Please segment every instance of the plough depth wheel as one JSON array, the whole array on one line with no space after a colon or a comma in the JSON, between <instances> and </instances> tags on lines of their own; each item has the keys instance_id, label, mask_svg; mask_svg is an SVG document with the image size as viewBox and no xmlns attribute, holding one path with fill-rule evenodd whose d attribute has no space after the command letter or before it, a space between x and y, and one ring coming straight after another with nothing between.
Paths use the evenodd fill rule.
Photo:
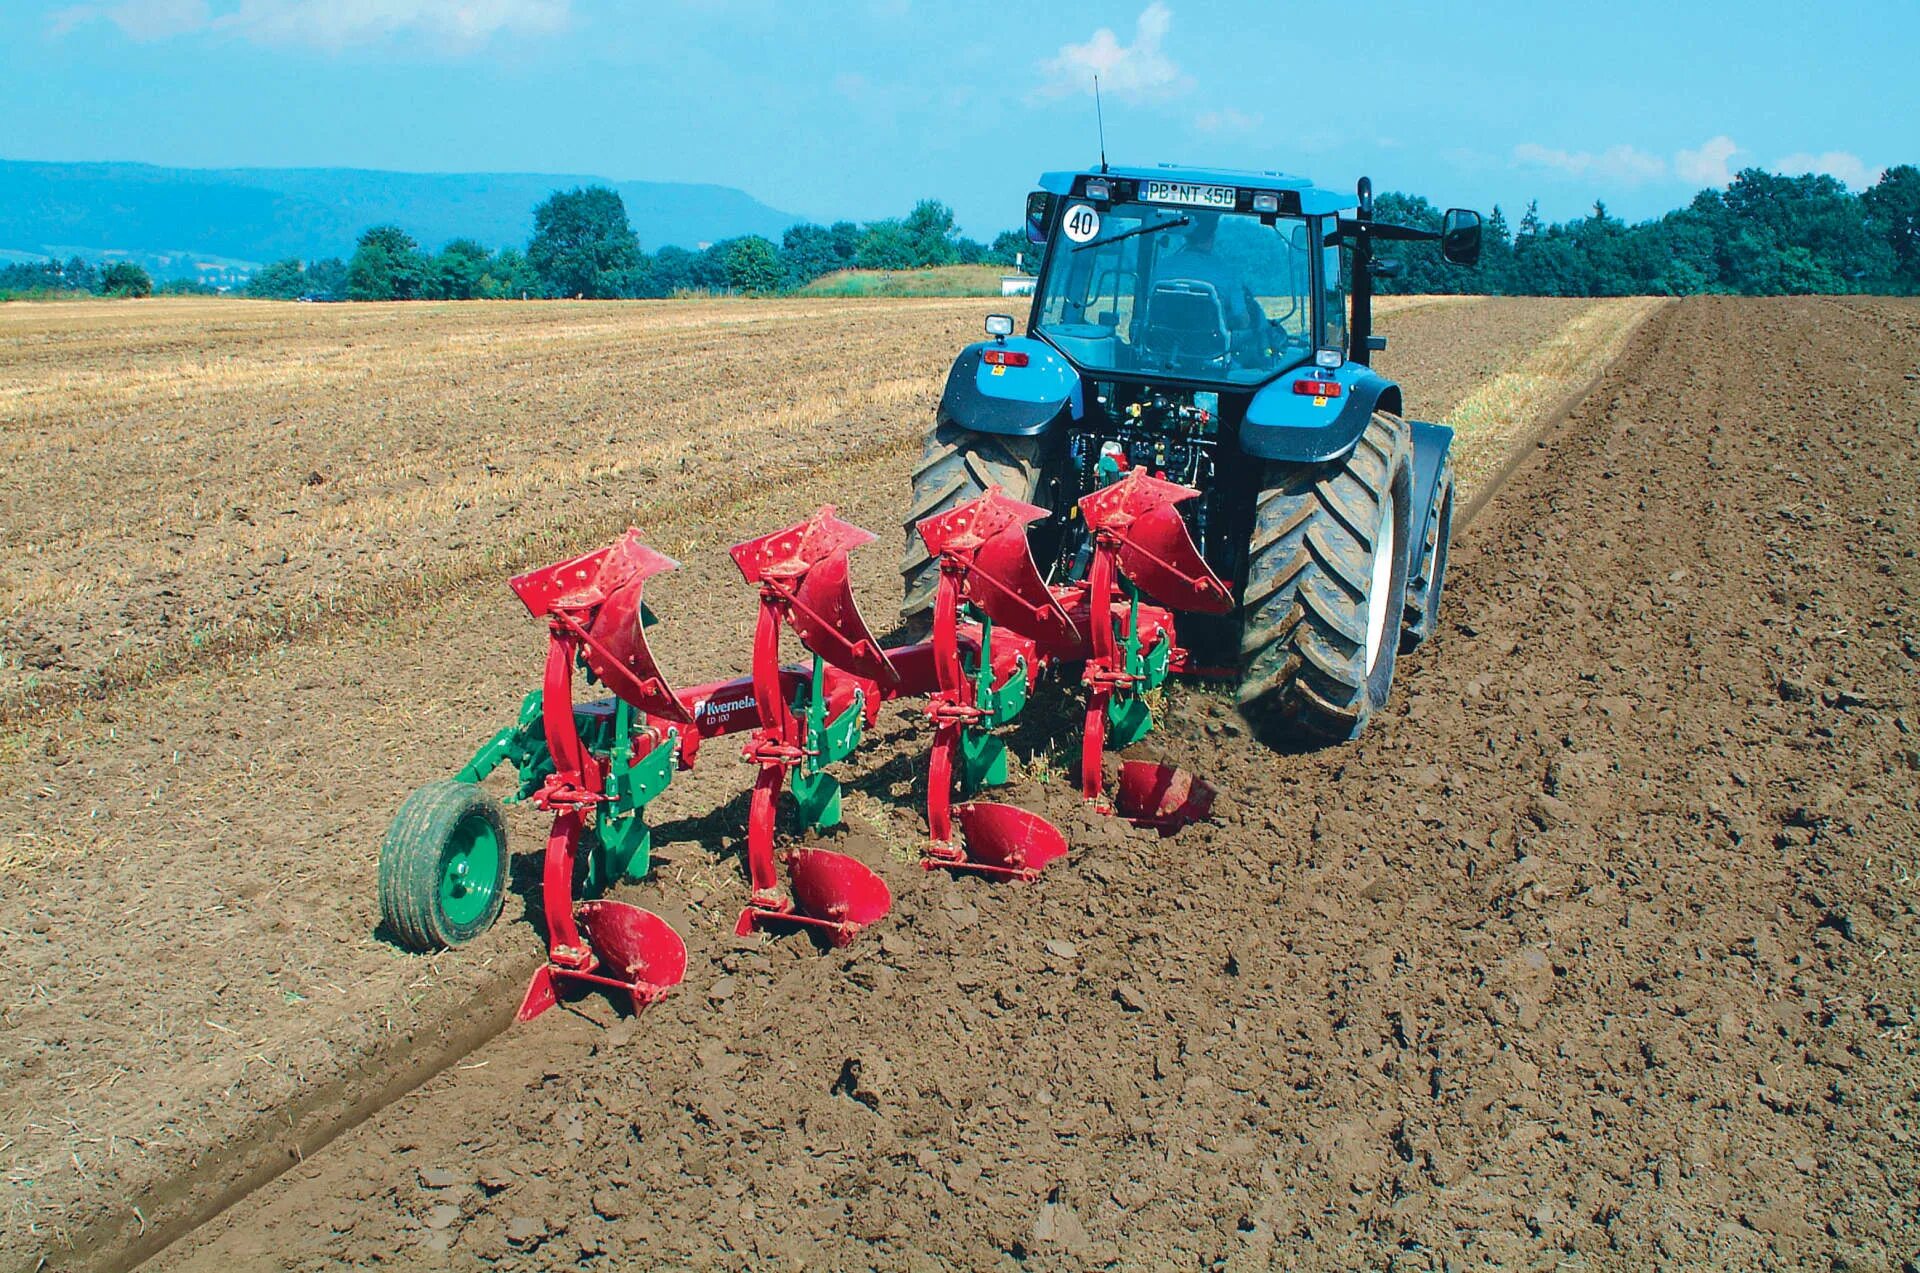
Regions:
<instances>
[{"instance_id":1,"label":"plough depth wheel","mask_svg":"<svg viewBox=\"0 0 1920 1273\"><path fill-rule=\"evenodd\" d=\"M378 882L381 916L388 930L404 947L429 952L467 942L489 929L502 909L508 876L507 834L500 806L473 784L448 778L421 786L408 797L394 818L381 849Z\"/></svg>"}]
</instances>

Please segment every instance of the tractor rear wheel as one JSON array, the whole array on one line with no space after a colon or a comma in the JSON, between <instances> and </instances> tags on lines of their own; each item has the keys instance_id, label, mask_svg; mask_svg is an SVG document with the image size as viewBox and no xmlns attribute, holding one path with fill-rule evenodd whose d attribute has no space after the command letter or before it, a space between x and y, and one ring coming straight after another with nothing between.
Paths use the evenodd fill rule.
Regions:
<instances>
[{"instance_id":1,"label":"tractor rear wheel","mask_svg":"<svg viewBox=\"0 0 1920 1273\"><path fill-rule=\"evenodd\" d=\"M473 784L446 778L417 788L403 803L390 826L379 857L378 892L382 918L393 937L410 950L428 952L468 942L486 931L500 915L507 889L509 866L506 828L500 805Z\"/></svg>"},{"instance_id":2,"label":"tractor rear wheel","mask_svg":"<svg viewBox=\"0 0 1920 1273\"><path fill-rule=\"evenodd\" d=\"M1268 463L1256 504L1242 612L1242 676L1238 707L1262 735L1274 741L1322 743L1354 739L1390 693L1407 592L1413 447L1407 424L1395 415L1377 411L1352 451L1341 461L1308 465Z\"/></svg>"},{"instance_id":3,"label":"tractor rear wheel","mask_svg":"<svg viewBox=\"0 0 1920 1273\"><path fill-rule=\"evenodd\" d=\"M950 424L939 424L929 436L913 474L911 505L904 522L905 540L901 568L904 596L900 614L909 619L931 609L939 568L915 529L919 521L981 495L991 485L998 485L1010 498L1036 503L1041 481L1045 438L982 434Z\"/></svg>"},{"instance_id":4,"label":"tractor rear wheel","mask_svg":"<svg viewBox=\"0 0 1920 1273\"><path fill-rule=\"evenodd\" d=\"M1433 633L1443 592L1454 512L1455 481L1452 465L1449 459L1441 470L1425 520L1425 537L1418 566L1408 583L1399 652L1412 652Z\"/></svg>"}]
</instances>

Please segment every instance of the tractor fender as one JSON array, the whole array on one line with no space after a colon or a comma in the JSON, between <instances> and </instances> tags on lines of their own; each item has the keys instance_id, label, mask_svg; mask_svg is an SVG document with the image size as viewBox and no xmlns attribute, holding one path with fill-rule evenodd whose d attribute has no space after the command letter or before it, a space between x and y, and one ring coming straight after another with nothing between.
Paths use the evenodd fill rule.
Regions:
<instances>
[{"instance_id":1,"label":"tractor fender","mask_svg":"<svg viewBox=\"0 0 1920 1273\"><path fill-rule=\"evenodd\" d=\"M1043 433L1069 404L1077 417L1080 412L1081 381L1069 362L1048 344L1036 339L1014 336L1001 341L982 341L964 348L952 365L938 409L938 421L981 433L1031 437ZM981 357L989 348L1027 355L1026 366L990 365Z\"/></svg>"},{"instance_id":2,"label":"tractor fender","mask_svg":"<svg viewBox=\"0 0 1920 1273\"><path fill-rule=\"evenodd\" d=\"M1435 488L1445 467L1454 434L1452 427L1421 421L1409 421L1414 449L1412 472L1411 508L1422 524L1412 527L1408 542L1410 551L1417 553L1426 542L1429 520L1439 512L1434 503Z\"/></svg>"},{"instance_id":3,"label":"tractor fender","mask_svg":"<svg viewBox=\"0 0 1920 1273\"><path fill-rule=\"evenodd\" d=\"M1308 463L1337 459L1353 448L1376 410L1401 413L1400 387L1362 364L1348 362L1330 374L1341 386L1340 397L1295 393L1294 383L1315 373L1311 366L1284 373L1260 389L1249 402L1240 430L1241 447L1249 454L1267 460Z\"/></svg>"}]
</instances>

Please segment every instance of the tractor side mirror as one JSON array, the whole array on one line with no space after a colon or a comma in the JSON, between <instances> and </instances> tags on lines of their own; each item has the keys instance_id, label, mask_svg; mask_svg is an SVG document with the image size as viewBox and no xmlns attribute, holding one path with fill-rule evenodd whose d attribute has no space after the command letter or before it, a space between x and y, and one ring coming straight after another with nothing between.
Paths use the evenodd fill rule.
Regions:
<instances>
[{"instance_id":1,"label":"tractor side mirror","mask_svg":"<svg viewBox=\"0 0 1920 1273\"><path fill-rule=\"evenodd\" d=\"M1049 225L1053 208L1053 195L1046 191L1032 191L1026 200L1026 233L1029 243L1043 244L1047 241Z\"/></svg>"},{"instance_id":2,"label":"tractor side mirror","mask_svg":"<svg viewBox=\"0 0 1920 1273\"><path fill-rule=\"evenodd\" d=\"M1471 267L1479 262L1482 246L1482 219L1477 211L1456 208L1447 210L1443 221L1441 247L1443 258L1449 263Z\"/></svg>"}]
</instances>

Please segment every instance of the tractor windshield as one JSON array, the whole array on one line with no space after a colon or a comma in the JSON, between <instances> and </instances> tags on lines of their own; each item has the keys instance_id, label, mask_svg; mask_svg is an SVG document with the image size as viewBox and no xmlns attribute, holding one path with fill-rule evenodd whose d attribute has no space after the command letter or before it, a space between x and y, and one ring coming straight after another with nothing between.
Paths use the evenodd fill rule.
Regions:
<instances>
[{"instance_id":1,"label":"tractor windshield","mask_svg":"<svg viewBox=\"0 0 1920 1273\"><path fill-rule=\"evenodd\" d=\"M1052 244L1036 301L1035 329L1086 369L1254 385L1312 355L1313 347L1311 227L1306 219L1282 217L1267 225L1257 216L1143 203L1117 203L1103 209L1077 202L1066 207Z\"/></svg>"}]
</instances>

